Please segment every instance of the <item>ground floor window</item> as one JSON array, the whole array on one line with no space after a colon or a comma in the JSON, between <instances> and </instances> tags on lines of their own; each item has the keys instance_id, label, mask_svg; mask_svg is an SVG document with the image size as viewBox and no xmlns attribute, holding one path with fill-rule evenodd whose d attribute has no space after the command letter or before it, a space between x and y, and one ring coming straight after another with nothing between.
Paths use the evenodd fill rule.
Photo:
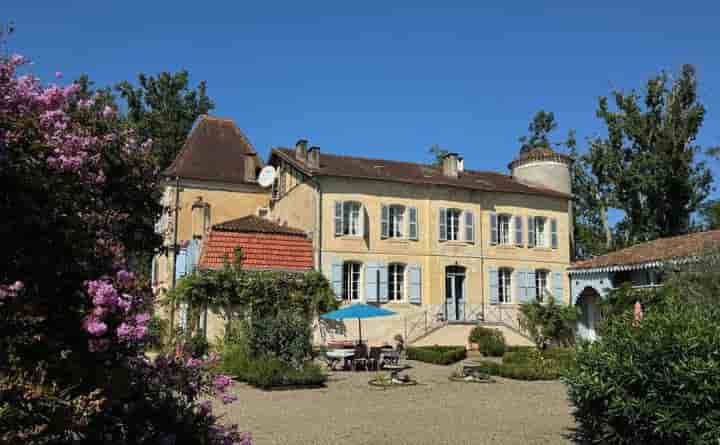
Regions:
<instances>
[{"instance_id":1,"label":"ground floor window","mask_svg":"<svg viewBox=\"0 0 720 445\"><path fill-rule=\"evenodd\" d=\"M403 300L404 288L404 280L405 266L401 264L391 264L388 268L388 301L399 301Z\"/></svg>"},{"instance_id":2,"label":"ground floor window","mask_svg":"<svg viewBox=\"0 0 720 445\"><path fill-rule=\"evenodd\" d=\"M511 280L512 270L508 268L502 268L498 270L498 303L511 303Z\"/></svg>"},{"instance_id":3,"label":"ground floor window","mask_svg":"<svg viewBox=\"0 0 720 445\"><path fill-rule=\"evenodd\" d=\"M351 301L359 299L360 279L360 263L348 262L343 264L343 300Z\"/></svg>"},{"instance_id":4,"label":"ground floor window","mask_svg":"<svg viewBox=\"0 0 720 445\"><path fill-rule=\"evenodd\" d=\"M548 286L548 270L535 270L535 281L536 295L537 301L542 302L546 293L549 291Z\"/></svg>"}]
</instances>

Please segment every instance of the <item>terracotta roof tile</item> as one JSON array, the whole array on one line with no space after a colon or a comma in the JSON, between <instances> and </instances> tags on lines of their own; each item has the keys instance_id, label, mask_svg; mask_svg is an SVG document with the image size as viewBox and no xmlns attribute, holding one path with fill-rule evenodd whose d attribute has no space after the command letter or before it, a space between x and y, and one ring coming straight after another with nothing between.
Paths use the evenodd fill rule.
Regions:
<instances>
[{"instance_id":1,"label":"terracotta roof tile","mask_svg":"<svg viewBox=\"0 0 720 445\"><path fill-rule=\"evenodd\" d=\"M659 239L639 244L623 249L590 259L573 263L569 269L574 270L591 269L618 266L625 266L636 265L651 262L691 257L695 255L702 254L704 250L720 247L720 230L701 232L678 236Z\"/></svg>"},{"instance_id":2,"label":"terracotta roof tile","mask_svg":"<svg viewBox=\"0 0 720 445\"><path fill-rule=\"evenodd\" d=\"M199 120L190 133L182 149L174 161L163 173L167 176L178 177L187 179L206 180L221 182L255 184L255 178L256 170L262 167L262 161L248 139L232 120L204 115ZM245 162L252 162L252 178L246 177Z\"/></svg>"},{"instance_id":3,"label":"terracotta roof tile","mask_svg":"<svg viewBox=\"0 0 720 445\"><path fill-rule=\"evenodd\" d=\"M242 266L247 269L262 270L305 271L312 270L314 265L312 241L300 230L278 225L258 217L251 216L215 225L210 231L203 243L199 264L199 268L218 268L223 266L225 258L232 259L236 248L242 249L243 255Z\"/></svg>"},{"instance_id":4,"label":"terracotta roof tile","mask_svg":"<svg viewBox=\"0 0 720 445\"><path fill-rule=\"evenodd\" d=\"M511 176L493 172L486 172L467 170L459 174L458 178L449 177L443 174L441 167L433 165L398 161L345 156L321 153L319 168L311 168L306 164L295 159L294 150L286 148L274 148L270 155L280 157L308 175L349 177L408 183L444 185L476 190L554 196L565 198L570 198L567 194L545 188L526 185L515 180Z\"/></svg>"}]
</instances>

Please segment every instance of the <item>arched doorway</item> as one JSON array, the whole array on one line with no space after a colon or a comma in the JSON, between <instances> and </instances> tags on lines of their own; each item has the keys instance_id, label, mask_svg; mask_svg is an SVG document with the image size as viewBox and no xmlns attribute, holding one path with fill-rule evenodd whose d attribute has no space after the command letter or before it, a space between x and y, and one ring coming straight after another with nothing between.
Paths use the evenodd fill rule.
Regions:
<instances>
[{"instance_id":1,"label":"arched doorway","mask_svg":"<svg viewBox=\"0 0 720 445\"><path fill-rule=\"evenodd\" d=\"M461 266L448 266L446 269L446 290L445 294L446 298L445 302L446 318L449 321L457 321L464 320L465 316L465 268Z\"/></svg>"},{"instance_id":2,"label":"arched doorway","mask_svg":"<svg viewBox=\"0 0 720 445\"><path fill-rule=\"evenodd\" d=\"M580 316L577 322L577 333L580 338L590 341L594 341L599 337L596 330L601 316L599 302L600 297L597 291L591 287L586 287L581 293L577 301L577 304L581 311Z\"/></svg>"}]
</instances>

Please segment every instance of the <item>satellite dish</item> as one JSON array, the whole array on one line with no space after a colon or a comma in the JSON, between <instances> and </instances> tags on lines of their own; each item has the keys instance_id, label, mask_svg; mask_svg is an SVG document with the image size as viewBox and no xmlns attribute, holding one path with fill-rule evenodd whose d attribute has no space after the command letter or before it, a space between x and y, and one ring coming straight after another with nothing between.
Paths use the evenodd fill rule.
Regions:
<instances>
[{"instance_id":1,"label":"satellite dish","mask_svg":"<svg viewBox=\"0 0 720 445\"><path fill-rule=\"evenodd\" d=\"M265 188L272 185L276 177L276 169L272 166L267 166L262 168L258 176L257 181L260 186Z\"/></svg>"}]
</instances>

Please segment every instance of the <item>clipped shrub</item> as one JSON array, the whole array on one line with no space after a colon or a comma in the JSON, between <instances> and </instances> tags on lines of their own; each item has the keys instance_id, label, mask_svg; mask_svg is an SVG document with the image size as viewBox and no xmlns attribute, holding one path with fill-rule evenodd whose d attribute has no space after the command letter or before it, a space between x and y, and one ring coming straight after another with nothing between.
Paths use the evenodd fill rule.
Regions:
<instances>
[{"instance_id":1,"label":"clipped shrub","mask_svg":"<svg viewBox=\"0 0 720 445\"><path fill-rule=\"evenodd\" d=\"M481 353L486 356L499 357L503 355L507 348L504 336L500 330L478 326L471 331L468 342L477 344Z\"/></svg>"},{"instance_id":2,"label":"clipped shrub","mask_svg":"<svg viewBox=\"0 0 720 445\"><path fill-rule=\"evenodd\" d=\"M295 368L274 357L261 357L249 361L247 368L244 373L243 380L252 385L264 389L298 386L322 386L327 379L327 376L321 368L315 363L309 361L304 363L301 367Z\"/></svg>"},{"instance_id":3,"label":"clipped shrub","mask_svg":"<svg viewBox=\"0 0 720 445\"><path fill-rule=\"evenodd\" d=\"M466 358L466 350L464 346L440 346L437 345L433 346L407 347L407 358L410 360L415 360L434 364L447 365L457 362Z\"/></svg>"},{"instance_id":4,"label":"clipped shrub","mask_svg":"<svg viewBox=\"0 0 720 445\"><path fill-rule=\"evenodd\" d=\"M286 310L280 312L275 316L261 318L253 321L251 325L244 332L247 338L248 352L252 357L269 356L274 357L289 365L297 367L306 361L312 354L311 335L311 326L309 320L299 311Z\"/></svg>"},{"instance_id":5,"label":"clipped shrub","mask_svg":"<svg viewBox=\"0 0 720 445\"><path fill-rule=\"evenodd\" d=\"M494 362L485 360L475 361L476 366L475 370L476 369L480 372L493 376L497 376L501 375L501 364Z\"/></svg>"}]
</instances>

